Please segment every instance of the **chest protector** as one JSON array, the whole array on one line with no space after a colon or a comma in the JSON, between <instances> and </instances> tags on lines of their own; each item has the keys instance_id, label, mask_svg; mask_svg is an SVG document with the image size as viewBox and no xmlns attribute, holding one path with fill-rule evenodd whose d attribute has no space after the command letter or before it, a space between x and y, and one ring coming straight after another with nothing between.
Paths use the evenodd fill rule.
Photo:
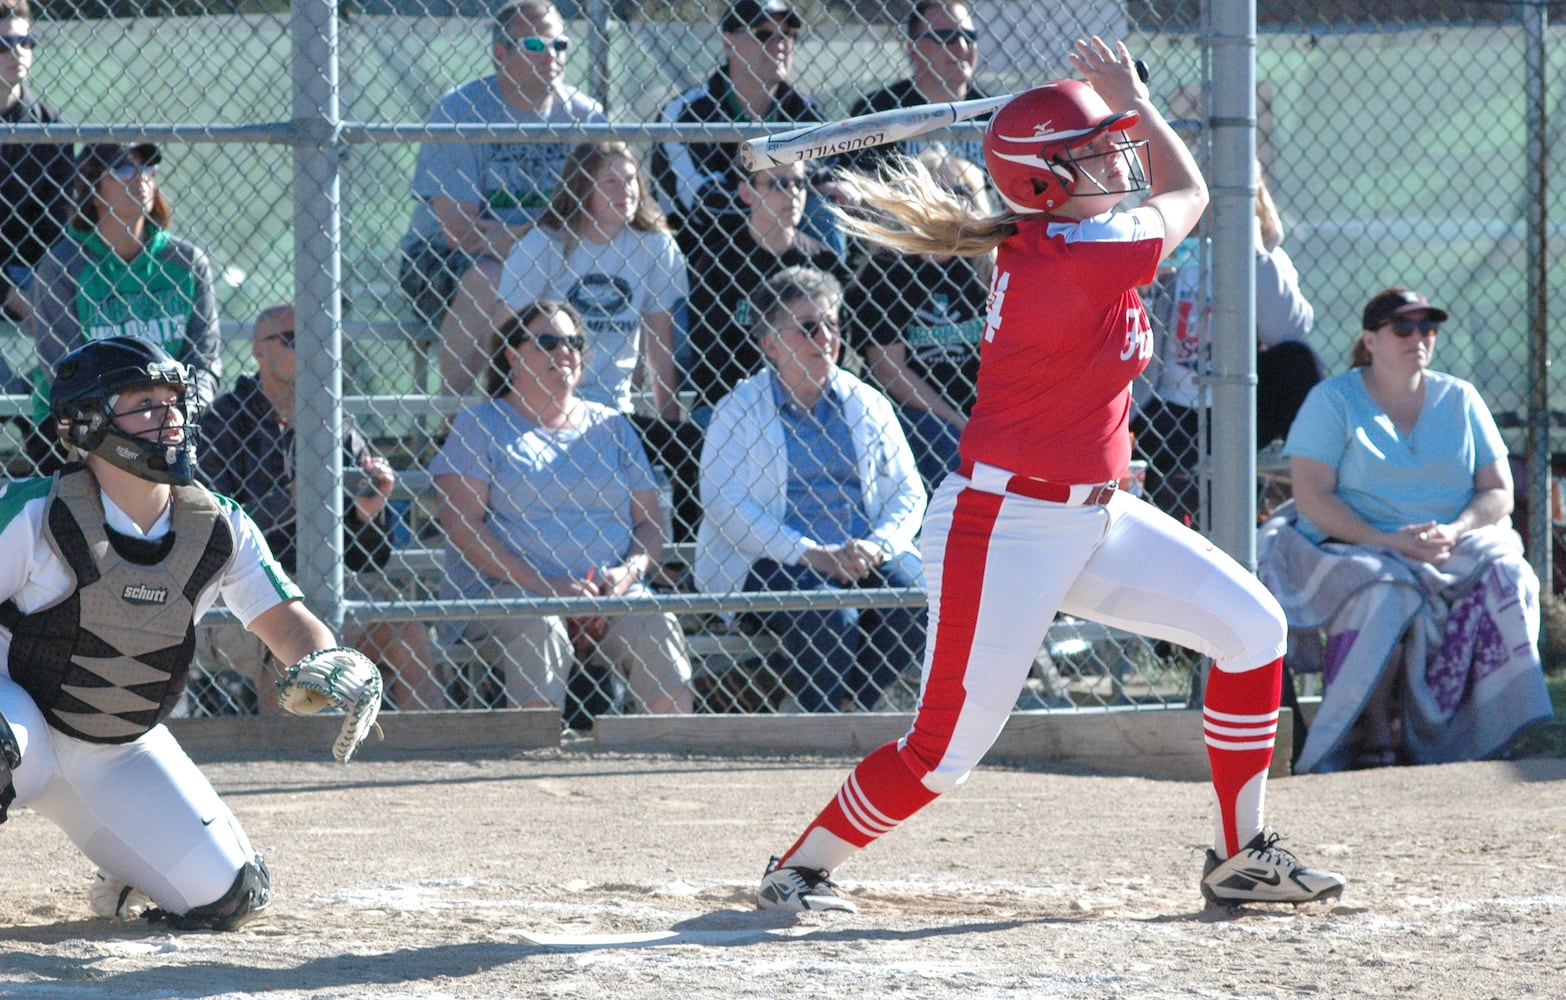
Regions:
<instances>
[{"instance_id":1,"label":"chest protector","mask_svg":"<svg viewBox=\"0 0 1566 1000\"><path fill-rule=\"evenodd\" d=\"M27 691L54 729L88 742L117 744L132 741L167 719L184 690L195 648L195 599L233 556L235 541L230 524L209 492L198 486L175 486L170 532L185 543L168 545L161 560L147 565L125 559L110 543L98 484L87 470L78 468L57 473L47 504L45 538L76 579L75 589L53 604L24 615L11 599L0 605L0 622L13 632L8 664L12 679Z\"/></svg>"}]
</instances>

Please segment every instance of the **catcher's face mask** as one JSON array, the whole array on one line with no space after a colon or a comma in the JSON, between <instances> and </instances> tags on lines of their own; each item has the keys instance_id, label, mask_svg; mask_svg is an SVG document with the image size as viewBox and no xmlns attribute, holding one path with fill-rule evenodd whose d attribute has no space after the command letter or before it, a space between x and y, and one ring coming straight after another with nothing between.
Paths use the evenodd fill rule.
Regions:
<instances>
[{"instance_id":1,"label":"catcher's face mask","mask_svg":"<svg viewBox=\"0 0 1566 1000\"><path fill-rule=\"evenodd\" d=\"M96 455L110 464L151 482L187 485L195 480L195 425L198 415L192 399L189 371L156 345L132 338L109 338L84 345L60 360L51 394L51 408L64 444L83 455Z\"/></svg>"}]
</instances>

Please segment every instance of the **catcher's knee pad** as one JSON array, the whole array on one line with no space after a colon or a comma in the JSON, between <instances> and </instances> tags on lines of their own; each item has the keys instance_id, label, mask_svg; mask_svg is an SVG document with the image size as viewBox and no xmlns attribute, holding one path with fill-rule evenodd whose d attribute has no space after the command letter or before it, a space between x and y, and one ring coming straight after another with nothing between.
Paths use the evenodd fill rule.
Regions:
<instances>
[{"instance_id":1,"label":"catcher's knee pad","mask_svg":"<svg viewBox=\"0 0 1566 1000\"><path fill-rule=\"evenodd\" d=\"M0 713L0 823L5 822L9 805L16 798L12 772L21 763L19 743L3 713Z\"/></svg>"},{"instance_id":2,"label":"catcher's knee pad","mask_svg":"<svg viewBox=\"0 0 1566 1000\"><path fill-rule=\"evenodd\" d=\"M204 930L230 931L238 928L266 906L270 897L270 877L264 861L258 854L253 863L247 863L241 868L229 890L218 901L193 908L181 916L160 910L148 911L147 918L155 922L167 922L171 928L182 930Z\"/></svg>"}]
</instances>

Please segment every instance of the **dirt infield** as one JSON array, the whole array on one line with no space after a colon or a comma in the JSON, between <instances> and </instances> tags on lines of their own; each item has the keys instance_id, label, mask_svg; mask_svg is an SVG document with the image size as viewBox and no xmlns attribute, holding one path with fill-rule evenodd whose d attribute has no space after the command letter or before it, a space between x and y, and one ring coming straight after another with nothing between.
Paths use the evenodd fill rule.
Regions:
<instances>
[{"instance_id":1,"label":"dirt infield","mask_svg":"<svg viewBox=\"0 0 1566 1000\"><path fill-rule=\"evenodd\" d=\"M266 914L235 934L179 933L88 918L89 865L52 826L25 810L0 830L0 996L76 1000L205 997L287 998L716 997L1481 997L1561 996L1566 989L1566 865L1557 851L1566 822L1566 760L1471 764L1274 780L1268 812L1301 855L1348 874L1351 886L1341 904L1204 914L1196 889L1201 844L1211 833L1205 785L991 767L845 867L838 877L863 907L858 917L818 914L796 920L751 909L760 868L834 792L851 759L633 756L573 747L493 760L221 762L206 767L273 869L276 900Z\"/></svg>"}]
</instances>

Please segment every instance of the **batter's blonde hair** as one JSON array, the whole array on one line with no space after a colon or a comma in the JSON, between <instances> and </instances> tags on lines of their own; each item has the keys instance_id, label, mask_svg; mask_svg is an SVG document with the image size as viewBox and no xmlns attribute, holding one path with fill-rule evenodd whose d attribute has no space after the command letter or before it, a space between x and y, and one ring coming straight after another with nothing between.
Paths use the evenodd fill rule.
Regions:
<instances>
[{"instance_id":1,"label":"batter's blonde hair","mask_svg":"<svg viewBox=\"0 0 1566 1000\"><path fill-rule=\"evenodd\" d=\"M994 251L1004 239L1016 232L1019 216L1011 212L982 212L974 210L944 188L920 161L901 156L892 158L875 176L853 171L842 171L835 177L858 204L848 208L832 206L846 231L878 245L909 253L934 253L981 257Z\"/></svg>"}]
</instances>

